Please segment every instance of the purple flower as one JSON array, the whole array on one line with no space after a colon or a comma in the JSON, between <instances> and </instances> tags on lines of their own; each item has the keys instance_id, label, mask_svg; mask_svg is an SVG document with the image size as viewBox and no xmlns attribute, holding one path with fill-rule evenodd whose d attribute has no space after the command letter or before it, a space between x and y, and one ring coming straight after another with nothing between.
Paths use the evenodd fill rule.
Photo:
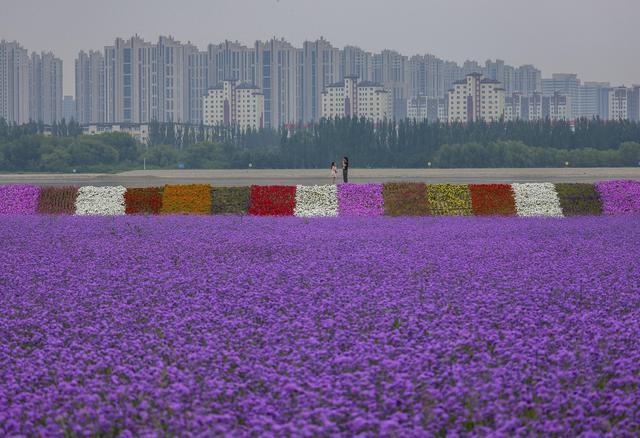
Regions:
<instances>
[{"instance_id":1,"label":"purple flower","mask_svg":"<svg viewBox=\"0 0 640 438\"><path fill-rule=\"evenodd\" d=\"M329 220L320 218L205 216L70 216L6 215L0 221L0 436L116 435L121 436L271 436L275 435L340 436L528 435L535 436L635 436L640 428L640 257L640 215L567 218L553 221L541 218L447 217L339 217Z\"/></svg>"},{"instance_id":2,"label":"purple flower","mask_svg":"<svg viewBox=\"0 0 640 438\"><path fill-rule=\"evenodd\" d=\"M6 185L4 186L0 186L0 214L35 214L37 211L38 202L40 191L40 187L31 185Z\"/></svg>"},{"instance_id":3,"label":"purple flower","mask_svg":"<svg viewBox=\"0 0 640 438\"><path fill-rule=\"evenodd\" d=\"M338 198L338 214L341 216L382 216L384 212L383 185L374 183L368 184L357 184L348 183L344 184L338 184L337 194Z\"/></svg>"},{"instance_id":4,"label":"purple flower","mask_svg":"<svg viewBox=\"0 0 640 438\"><path fill-rule=\"evenodd\" d=\"M627 180L625 181L605 181L596 183L596 188L600 195L603 206L603 211L605 214L636 213L640 213L640 181Z\"/></svg>"}]
</instances>

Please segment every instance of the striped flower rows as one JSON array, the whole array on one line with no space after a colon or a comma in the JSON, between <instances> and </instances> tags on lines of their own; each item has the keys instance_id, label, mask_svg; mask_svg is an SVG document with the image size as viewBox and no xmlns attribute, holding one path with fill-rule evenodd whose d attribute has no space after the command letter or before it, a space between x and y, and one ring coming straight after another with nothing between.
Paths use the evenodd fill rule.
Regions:
<instances>
[{"instance_id":1,"label":"striped flower rows","mask_svg":"<svg viewBox=\"0 0 640 438\"><path fill-rule=\"evenodd\" d=\"M150 188L100 187L41 187L29 185L16 185L0 186L0 214L37 214L117 215L130 214L246 214L260 216L289 216L312 217L351 216L487 216L557 217L586 215L640 213L640 181L601 181L595 184L544 183L482 184L459 185L453 184L395 183L346 184L311 186L280 186L214 187L205 184L177 185Z\"/></svg>"}]
</instances>

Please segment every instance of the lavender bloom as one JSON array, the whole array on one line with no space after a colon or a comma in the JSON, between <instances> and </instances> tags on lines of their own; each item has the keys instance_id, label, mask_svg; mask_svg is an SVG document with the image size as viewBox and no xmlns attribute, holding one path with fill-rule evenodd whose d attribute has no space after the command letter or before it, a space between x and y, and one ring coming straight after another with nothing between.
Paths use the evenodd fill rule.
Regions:
<instances>
[{"instance_id":1,"label":"lavender bloom","mask_svg":"<svg viewBox=\"0 0 640 438\"><path fill-rule=\"evenodd\" d=\"M576 217L553 221L537 218L296 218L205 216L43 216L5 215L0 220L0 436L212 436L377 436L489 435L494 436L636 436L640 427L640 215Z\"/></svg>"},{"instance_id":2,"label":"lavender bloom","mask_svg":"<svg viewBox=\"0 0 640 438\"><path fill-rule=\"evenodd\" d=\"M3 186L0 186L0 214L36 214L37 210L40 191L40 187L31 185L7 185Z\"/></svg>"},{"instance_id":3,"label":"lavender bloom","mask_svg":"<svg viewBox=\"0 0 640 438\"><path fill-rule=\"evenodd\" d=\"M640 212L640 181L626 180L628 181L605 181L596 183L596 189L599 193L603 204L603 212L607 214L636 213Z\"/></svg>"},{"instance_id":4,"label":"lavender bloom","mask_svg":"<svg viewBox=\"0 0 640 438\"><path fill-rule=\"evenodd\" d=\"M337 186L338 208L338 216L382 216L384 212L383 185L375 183L361 184L344 183Z\"/></svg>"}]
</instances>

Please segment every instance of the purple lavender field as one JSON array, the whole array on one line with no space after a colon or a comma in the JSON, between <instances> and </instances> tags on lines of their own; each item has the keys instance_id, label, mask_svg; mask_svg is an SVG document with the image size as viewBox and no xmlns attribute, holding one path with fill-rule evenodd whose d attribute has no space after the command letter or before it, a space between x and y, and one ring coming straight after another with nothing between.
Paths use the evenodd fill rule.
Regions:
<instances>
[{"instance_id":1,"label":"purple lavender field","mask_svg":"<svg viewBox=\"0 0 640 438\"><path fill-rule=\"evenodd\" d=\"M226 433L236 435L381 435L416 436L440 434L573 435L587 433L638 436L640 426L640 216L551 219L493 218L344 218L326 219L211 217L92 217L4 216L0 226L0 435L209 435Z\"/></svg>"}]
</instances>

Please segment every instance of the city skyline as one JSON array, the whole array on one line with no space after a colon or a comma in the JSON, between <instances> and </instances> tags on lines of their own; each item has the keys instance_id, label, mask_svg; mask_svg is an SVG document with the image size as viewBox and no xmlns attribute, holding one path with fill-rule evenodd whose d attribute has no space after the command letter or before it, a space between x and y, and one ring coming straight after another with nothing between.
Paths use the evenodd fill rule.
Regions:
<instances>
[{"instance_id":1,"label":"city skyline","mask_svg":"<svg viewBox=\"0 0 640 438\"><path fill-rule=\"evenodd\" d=\"M631 85L640 81L640 59L633 55L637 49L634 38L629 38L629 31L634 28L634 18L640 14L640 4L631 0L618 0L604 4L600 2L568 0L559 3L548 0L537 1L534 9L519 1L495 0L478 6L476 1L397 1L390 10L388 3L377 0L342 2L329 0L320 6L308 0L248 1L238 8L238 2L193 0L179 3L154 2L152 7L146 2L128 4L121 0L114 0L107 5L94 1L62 0L53 4L26 0L5 4L0 19L1 37L7 40L16 40L33 52L51 51L64 60L64 95L74 95L73 61L80 50L101 50L118 36L126 37L137 34L146 40L154 40L160 35L172 35L175 39L204 47L208 44L229 40L251 45L255 40L268 40L274 36L284 38L296 47L301 47L305 40L314 40L322 36L337 47L356 45L368 52L379 52L385 49L396 50L406 56L429 53L461 64L466 60L504 59L510 65L534 64L547 77L554 72L577 73L583 81L607 81L614 85ZM518 20L502 20L504 16L522 17ZM465 23L464 29L455 30L456 23ZM475 35L472 40L464 36Z\"/></svg>"}]
</instances>

